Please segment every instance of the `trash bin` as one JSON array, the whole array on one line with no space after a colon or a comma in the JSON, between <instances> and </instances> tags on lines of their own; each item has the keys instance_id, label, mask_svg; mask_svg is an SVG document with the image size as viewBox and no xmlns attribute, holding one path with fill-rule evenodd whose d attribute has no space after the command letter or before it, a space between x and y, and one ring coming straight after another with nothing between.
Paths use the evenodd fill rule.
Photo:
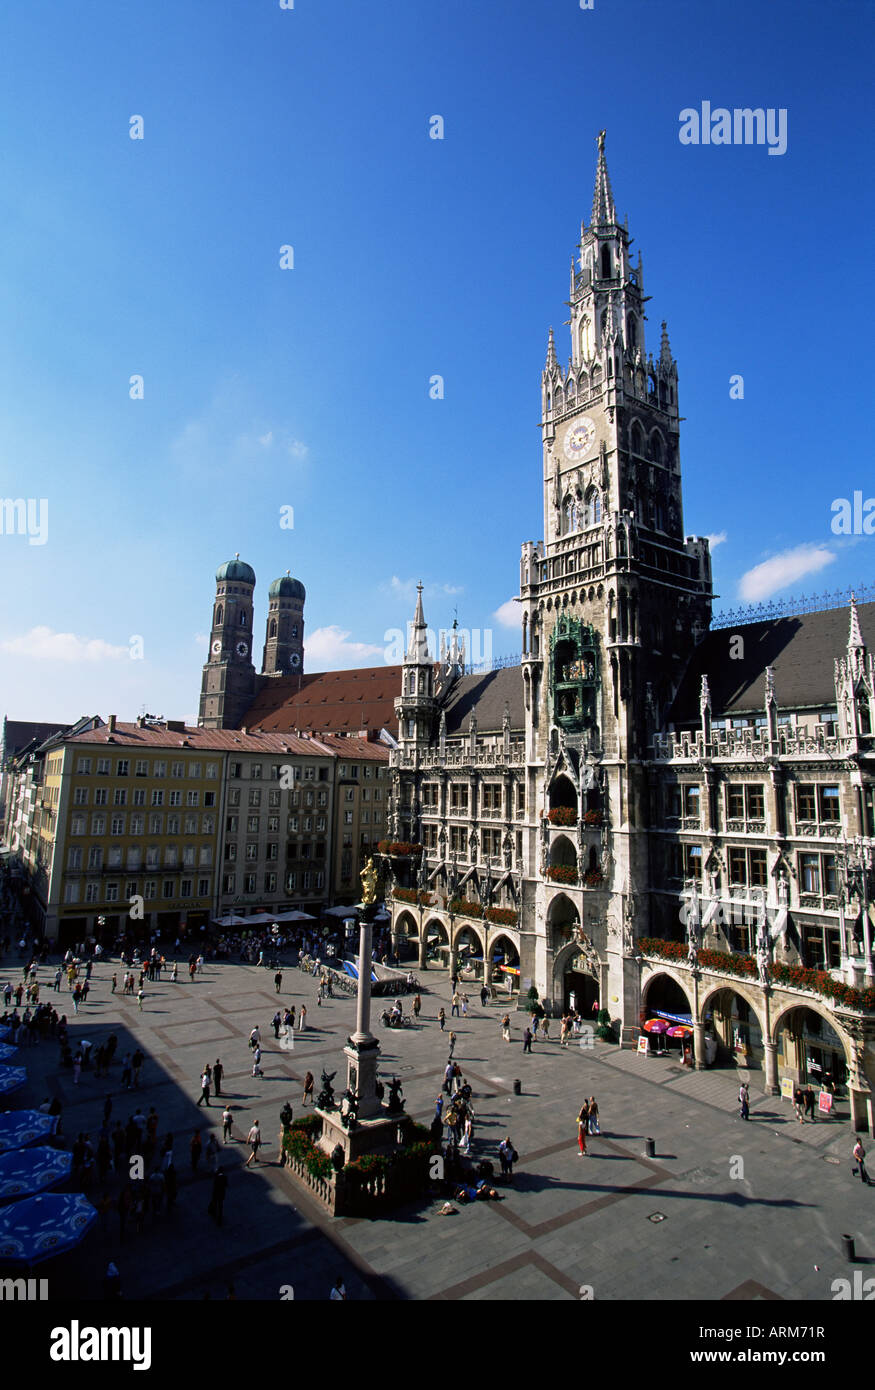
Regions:
<instances>
[{"instance_id":1,"label":"trash bin","mask_svg":"<svg viewBox=\"0 0 875 1390\"><path fill-rule=\"evenodd\" d=\"M846 1234L842 1234L841 1239L842 1252L847 1262L853 1263L855 1260L855 1244L853 1236Z\"/></svg>"},{"instance_id":2,"label":"trash bin","mask_svg":"<svg viewBox=\"0 0 875 1390\"><path fill-rule=\"evenodd\" d=\"M645 1140L645 1156L651 1158L655 1156L655 1140L648 1136Z\"/></svg>"},{"instance_id":3,"label":"trash bin","mask_svg":"<svg viewBox=\"0 0 875 1390\"><path fill-rule=\"evenodd\" d=\"M519 1079L515 1079L513 1083L513 1091L514 1095L521 1095L521 1082Z\"/></svg>"}]
</instances>

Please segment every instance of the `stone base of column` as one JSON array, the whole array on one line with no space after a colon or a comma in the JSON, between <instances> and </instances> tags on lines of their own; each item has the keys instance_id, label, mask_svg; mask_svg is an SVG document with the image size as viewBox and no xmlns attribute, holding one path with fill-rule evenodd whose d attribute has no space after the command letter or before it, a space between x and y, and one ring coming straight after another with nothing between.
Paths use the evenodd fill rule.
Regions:
<instances>
[{"instance_id":1,"label":"stone base of column","mask_svg":"<svg viewBox=\"0 0 875 1390\"><path fill-rule=\"evenodd\" d=\"M391 1116L380 1106L380 1114L360 1122L350 1131L342 1125L339 1111L317 1111L323 1123L322 1135L318 1141L318 1146L330 1155L338 1143L343 1150L346 1163L367 1154L377 1153L386 1154L394 1152L406 1142L406 1134L410 1121L406 1115Z\"/></svg>"},{"instance_id":2,"label":"stone base of column","mask_svg":"<svg viewBox=\"0 0 875 1390\"><path fill-rule=\"evenodd\" d=\"M358 1039L354 1037L349 1040L344 1052L348 1062L347 1088L358 1098L358 1117L361 1122L381 1114L381 1104L376 1094L377 1069L380 1049L378 1041L374 1038Z\"/></svg>"}]
</instances>

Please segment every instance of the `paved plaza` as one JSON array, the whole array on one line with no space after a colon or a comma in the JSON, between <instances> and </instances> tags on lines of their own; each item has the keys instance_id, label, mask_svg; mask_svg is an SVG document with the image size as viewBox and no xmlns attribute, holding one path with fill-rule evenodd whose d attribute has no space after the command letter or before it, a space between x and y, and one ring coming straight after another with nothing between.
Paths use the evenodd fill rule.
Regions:
<instances>
[{"instance_id":1,"label":"paved plaza","mask_svg":"<svg viewBox=\"0 0 875 1390\"><path fill-rule=\"evenodd\" d=\"M851 1177L852 1134L846 1114L800 1126L788 1101L762 1094L761 1072L751 1073L751 1121L738 1118L736 1071L691 1072L676 1065L677 1057L647 1057L606 1045L560 1047L556 1036L524 1056L521 1039L527 1016L516 1012L512 1044L501 1041L502 1000L482 1009L473 986L469 1018L447 1019L457 1032L456 1058L474 1089L475 1155L497 1161L497 1143L509 1133L521 1158L503 1202L459 1206L456 1215L439 1215L442 1202L429 1199L379 1220L332 1218L278 1166L279 1111L288 1099L300 1117L303 1073L338 1070L337 1083L345 1084L344 1044L354 1025L354 999L344 996L317 1006L316 981L288 966L278 998L271 970L210 962L192 984L182 961L179 982L147 983L144 1007L109 991L116 960L96 965L88 1003L75 1020L66 984L53 994L54 964L40 968L41 996L69 1014L72 1044L118 1034L119 1045L110 1081L58 1071L55 1041L19 1050L29 1074L29 1088L15 1097L16 1109L58 1096L68 1145L81 1130L96 1138L107 1094L114 1098L112 1122L154 1105L159 1115L159 1142L171 1130L180 1185L176 1209L121 1240L116 1212L105 1215L77 1251L48 1266L51 1298L100 1298L107 1261L117 1262L126 1299L224 1299L231 1283L238 1299L278 1299L290 1285L296 1299L325 1299L339 1274L353 1299L579 1299L582 1285L597 1299L831 1299L830 1282L850 1270L841 1255L841 1234L853 1233L861 1263L875 1255L875 1191ZM441 1037L435 1015L442 1003L449 1017L451 992L444 971L425 972L420 1025L392 1033L379 1027L383 1077L401 1077L408 1113L430 1124L447 1060L447 1034ZM206 1211L212 1185L202 1161L199 1175L191 1174L188 1143L195 1128L222 1137L220 1100L198 1109L201 1067L219 1057L225 1069L222 1091L236 1114L235 1141L222 1149L229 1176L224 1225L218 1229ZM277 1006L306 1003L308 1028L290 1048L274 1041L270 1021ZM590 1157L578 1157L576 1117L583 1098L598 1099L603 1134L589 1139ZM139 1092L120 1090L120 1058L138 1043L146 1055ZM258 1165L244 1171L246 1132L256 1118L268 1143ZM257 1023L264 1039L264 1079L252 1077L247 1037ZM21 966L13 952L0 963L0 980L20 978ZM655 1157L644 1157L646 1136L655 1140ZM121 1182L111 1177L105 1190L115 1197ZM104 1191L96 1181L90 1197L97 1203Z\"/></svg>"}]
</instances>

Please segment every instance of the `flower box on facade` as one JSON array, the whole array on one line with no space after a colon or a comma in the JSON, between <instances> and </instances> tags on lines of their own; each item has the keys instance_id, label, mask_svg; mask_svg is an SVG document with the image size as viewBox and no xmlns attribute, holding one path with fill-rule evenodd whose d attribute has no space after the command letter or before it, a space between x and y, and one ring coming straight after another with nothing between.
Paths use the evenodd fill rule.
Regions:
<instances>
[{"instance_id":1,"label":"flower box on facade","mask_svg":"<svg viewBox=\"0 0 875 1390\"><path fill-rule=\"evenodd\" d=\"M518 925L519 915L515 909L490 907L485 910L485 919L492 924L516 927Z\"/></svg>"},{"instance_id":2,"label":"flower box on facade","mask_svg":"<svg viewBox=\"0 0 875 1390\"><path fill-rule=\"evenodd\" d=\"M578 872L575 867L564 865L552 865L547 867L546 872L546 877L554 882L569 885L577 885L578 881Z\"/></svg>"},{"instance_id":3,"label":"flower box on facade","mask_svg":"<svg viewBox=\"0 0 875 1390\"><path fill-rule=\"evenodd\" d=\"M601 826L603 822L603 814L601 810L597 809L593 809L585 812L583 817L583 821L586 826L591 827Z\"/></svg>"},{"instance_id":4,"label":"flower box on facade","mask_svg":"<svg viewBox=\"0 0 875 1390\"><path fill-rule=\"evenodd\" d=\"M604 877L601 871L597 870L590 870L585 874L584 879L586 886L595 888L601 886L604 881Z\"/></svg>"},{"instance_id":5,"label":"flower box on facade","mask_svg":"<svg viewBox=\"0 0 875 1390\"><path fill-rule=\"evenodd\" d=\"M482 919L484 911L482 904L470 900L455 898L447 901L446 905L447 911L455 915L465 916L476 919Z\"/></svg>"},{"instance_id":6,"label":"flower box on facade","mask_svg":"<svg viewBox=\"0 0 875 1390\"><path fill-rule=\"evenodd\" d=\"M407 842L393 842L386 840L380 840L377 845L378 853L392 857L413 857L421 855L423 848L422 844Z\"/></svg>"},{"instance_id":7,"label":"flower box on facade","mask_svg":"<svg viewBox=\"0 0 875 1390\"><path fill-rule=\"evenodd\" d=\"M551 809L547 812L547 819L553 826L572 827L577 824L578 817L576 809L569 807L562 806Z\"/></svg>"}]
</instances>

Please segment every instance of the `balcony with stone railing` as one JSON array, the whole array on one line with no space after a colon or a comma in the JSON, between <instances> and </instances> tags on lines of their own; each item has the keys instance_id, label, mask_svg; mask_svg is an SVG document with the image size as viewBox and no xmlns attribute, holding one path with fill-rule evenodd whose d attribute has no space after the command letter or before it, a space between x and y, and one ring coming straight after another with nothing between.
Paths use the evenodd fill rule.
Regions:
<instances>
[{"instance_id":1,"label":"balcony with stone railing","mask_svg":"<svg viewBox=\"0 0 875 1390\"><path fill-rule=\"evenodd\" d=\"M504 767L524 767L526 760L524 740L511 739L508 751L501 742L495 745L480 746L479 742L473 753L467 740L464 744L447 744L442 752L438 747L416 752L399 749L390 752L390 767L400 770L465 768L498 770Z\"/></svg>"},{"instance_id":2,"label":"balcony with stone railing","mask_svg":"<svg viewBox=\"0 0 875 1390\"><path fill-rule=\"evenodd\" d=\"M779 725L777 739L771 740L763 729L713 730L711 740L705 740L701 730L664 733L653 736L653 762L700 762L705 760L758 761L777 756L795 757L802 756L845 757L855 751L858 740L834 734L832 724L816 724L812 730Z\"/></svg>"}]
</instances>

